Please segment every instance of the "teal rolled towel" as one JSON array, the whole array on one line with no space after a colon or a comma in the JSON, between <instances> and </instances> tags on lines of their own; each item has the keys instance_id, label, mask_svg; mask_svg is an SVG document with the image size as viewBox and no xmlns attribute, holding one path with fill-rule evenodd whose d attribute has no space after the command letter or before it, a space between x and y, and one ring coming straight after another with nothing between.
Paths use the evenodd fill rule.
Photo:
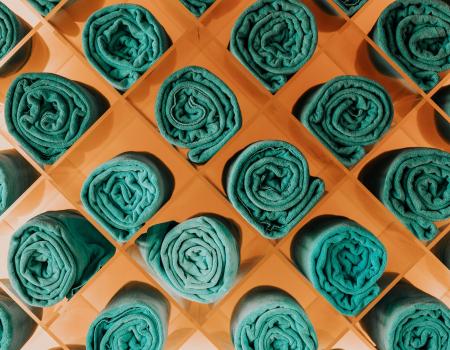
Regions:
<instances>
[{"instance_id":1,"label":"teal rolled towel","mask_svg":"<svg viewBox=\"0 0 450 350\"><path fill-rule=\"evenodd\" d=\"M113 86L118 90L126 92L159 58L170 46L170 39L155 17L144 7L133 4L118 4L101 8L90 16L84 27L82 41L85 55L90 64Z\"/></svg>"},{"instance_id":2,"label":"teal rolled towel","mask_svg":"<svg viewBox=\"0 0 450 350\"><path fill-rule=\"evenodd\" d=\"M450 86L445 86L438 91L433 97L433 100L443 109L446 114L450 117ZM435 121L437 129L440 135L450 144L450 122L447 121L444 116L440 115L436 110L435 113Z\"/></svg>"},{"instance_id":3,"label":"teal rolled towel","mask_svg":"<svg viewBox=\"0 0 450 350\"><path fill-rule=\"evenodd\" d=\"M168 324L170 309L170 304L162 294L154 288L141 282L130 282L119 290L104 309L93 322L89 328L86 340L86 350L163 350L168 331Z\"/></svg>"},{"instance_id":4,"label":"teal rolled towel","mask_svg":"<svg viewBox=\"0 0 450 350\"><path fill-rule=\"evenodd\" d=\"M189 149L188 157L194 163L204 163L220 150L224 145L241 127L242 119L238 102L234 94L223 81L203 67L189 66L174 73L165 80L159 91L155 109L155 113L159 129L164 138L174 145Z\"/></svg>"},{"instance_id":5,"label":"teal rolled towel","mask_svg":"<svg viewBox=\"0 0 450 350\"><path fill-rule=\"evenodd\" d=\"M25 160L17 151L10 149L12 150L6 150L0 151L0 215L13 204L32 184L39 176L38 172L29 164Z\"/></svg>"},{"instance_id":6,"label":"teal rolled towel","mask_svg":"<svg viewBox=\"0 0 450 350\"><path fill-rule=\"evenodd\" d=\"M278 288L265 286L255 288L251 290L245 295L241 299L233 311L231 322L231 333L234 346L236 350L258 350L267 349L282 350L286 349L305 350L314 350L318 349L318 343L316 334L312 325L307 315L299 303L287 293Z\"/></svg>"},{"instance_id":7,"label":"teal rolled towel","mask_svg":"<svg viewBox=\"0 0 450 350\"><path fill-rule=\"evenodd\" d=\"M283 237L302 219L324 194L325 186L322 180L310 176L308 164L305 158L299 150L287 142L274 140L266 140L251 144L234 159L226 175L228 198L239 213L266 238L275 239Z\"/></svg>"},{"instance_id":8,"label":"teal rolled towel","mask_svg":"<svg viewBox=\"0 0 450 350\"><path fill-rule=\"evenodd\" d=\"M197 17L199 17L216 1L214 0L180 0L181 3L192 13Z\"/></svg>"},{"instance_id":9,"label":"teal rolled towel","mask_svg":"<svg viewBox=\"0 0 450 350\"><path fill-rule=\"evenodd\" d=\"M439 0L397 0L387 7L380 16L375 26L373 33L374 40L389 57L399 65L401 69L425 91L429 91L438 84L440 78L438 74L450 69L450 52L448 43L450 30L450 6Z\"/></svg>"},{"instance_id":10,"label":"teal rolled towel","mask_svg":"<svg viewBox=\"0 0 450 350\"><path fill-rule=\"evenodd\" d=\"M21 349L26 342L30 339L36 329L37 325L7 294L0 290L0 350L12 350ZM40 315L43 310L37 309L36 310Z\"/></svg>"},{"instance_id":11,"label":"teal rolled towel","mask_svg":"<svg viewBox=\"0 0 450 350\"><path fill-rule=\"evenodd\" d=\"M243 12L236 22L232 30L230 42L230 50L243 65L272 93L277 92L287 81L293 75L312 57L317 45L318 36L316 23L313 15L304 4L296 0L258 0Z\"/></svg>"},{"instance_id":12,"label":"teal rolled towel","mask_svg":"<svg viewBox=\"0 0 450 350\"><path fill-rule=\"evenodd\" d=\"M239 245L233 227L223 218L212 216L199 216L180 223L172 222L167 222L150 227L147 233L138 238L136 243L151 273L174 294L189 300L201 303L212 303L220 299L230 290L236 279L239 267Z\"/></svg>"},{"instance_id":13,"label":"teal rolled towel","mask_svg":"<svg viewBox=\"0 0 450 350\"><path fill-rule=\"evenodd\" d=\"M362 8L362 6L368 1L366 0L334 0L335 3L349 16L351 16L355 14L358 10Z\"/></svg>"},{"instance_id":14,"label":"teal rolled towel","mask_svg":"<svg viewBox=\"0 0 450 350\"><path fill-rule=\"evenodd\" d=\"M363 329L364 328L380 350L448 350L450 347L450 312L447 306L439 300L416 288L405 280L401 280L362 320Z\"/></svg>"},{"instance_id":15,"label":"teal rolled towel","mask_svg":"<svg viewBox=\"0 0 450 350\"><path fill-rule=\"evenodd\" d=\"M12 286L22 300L30 305L44 307L51 306L66 298L70 299L114 254L115 249L89 222L76 212L69 210L48 212L39 215L31 219L16 231L11 238L8 256L8 272Z\"/></svg>"},{"instance_id":16,"label":"teal rolled towel","mask_svg":"<svg viewBox=\"0 0 450 350\"><path fill-rule=\"evenodd\" d=\"M301 99L296 107L295 113L309 131L321 141L345 166L349 167L354 165L363 158L366 152L364 147L374 144L388 131L393 118L394 110L390 96L383 87L374 81L363 77L355 76L339 76L316 88Z\"/></svg>"},{"instance_id":17,"label":"teal rolled towel","mask_svg":"<svg viewBox=\"0 0 450 350\"><path fill-rule=\"evenodd\" d=\"M419 239L425 241L433 239L439 231L434 222L450 218L450 154L441 150L430 148L405 148L384 153L373 160L364 168L360 175L362 181L401 222Z\"/></svg>"},{"instance_id":18,"label":"teal rolled towel","mask_svg":"<svg viewBox=\"0 0 450 350\"><path fill-rule=\"evenodd\" d=\"M8 131L31 156L40 164L52 164L66 152L103 113L108 107L106 100L95 90L83 84L70 80L58 75L47 73L26 73L17 77L8 89L5 104L5 118Z\"/></svg>"},{"instance_id":19,"label":"teal rolled towel","mask_svg":"<svg viewBox=\"0 0 450 350\"><path fill-rule=\"evenodd\" d=\"M51 10L61 2L61 0L28 0L28 1L40 14L44 16L51 12Z\"/></svg>"},{"instance_id":20,"label":"teal rolled towel","mask_svg":"<svg viewBox=\"0 0 450 350\"><path fill-rule=\"evenodd\" d=\"M387 253L383 245L374 235L354 221L346 218L335 216L321 216L312 220L300 230L292 242L291 249L292 258L298 268L310 281L317 290L340 312L349 316L356 316L372 301L378 296L381 290L377 282L384 272L387 261Z\"/></svg>"},{"instance_id":21,"label":"teal rolled towel","mask_svg":"<svg viewBox=\"0 0 450 350\"><path fill-rule=\"evenodd\" d=\"M159 160L147 153L127 152L116 157L97 167L88 177L83 184L81 192L81 201L88 212L119 242L125 242L145 224L161 207L171 195L173 187L167 170Z\"/></svg>"},{"instance_id":22,"label":"teal rolled towel","mask_svg":"<svg viewBox=\"0 0 450 350\"><path fill-rule=\"evenodd\" d=\"M0 2L0 60L2 60L26 35L29 30L29 26L19 17L14 14L7 6ZM7 75L16 71L22 67L27 61L31 54L31 50L32 44L30 39L17 52L0 67L0 76Z\"/></svg>"}]
</instances>

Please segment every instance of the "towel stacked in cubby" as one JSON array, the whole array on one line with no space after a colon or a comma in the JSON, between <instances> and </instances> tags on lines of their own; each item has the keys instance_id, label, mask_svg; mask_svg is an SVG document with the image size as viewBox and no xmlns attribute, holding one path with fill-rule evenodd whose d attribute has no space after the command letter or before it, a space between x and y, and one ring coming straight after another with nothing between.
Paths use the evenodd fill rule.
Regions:
<instances>
[{"instance_id":1,"label":"towel stacked in cubby","mask_svg":"<svg viewBox=\"0 0 450 350\"><path fill-rule=\"evenodd\" d=\"M147 153L128 152L118 156L96 168L89 176L84 183L81 192L81 200L87 211L119 242L125 242L149 220L171 196L172 188L169 171L159 160Z\"/></svg>"},{"instance_id":2,"label":"towel stacked in cubby","mask_svg":"<svg viewBox=\"0 0 450 350\"><path fill-rule=\"evenodd\" d=\"M299 269L311 282L316 289L337 309L345 315L355 316L374 299L381 292L377 282L385 270L387 259L387 254L383 245L374 235L355 222L346 218L334 216L321 216L312 220L300 230L294 239L291 248L292 258Z\"/></svg>"},{"instance_id":3,"label":"towel stacked in cubby","mask_svg":"<svg viewBox=\"0 0 450 350\"><path fill-rule=\"evenodd\" d=\"M141 282L130 282L119 290L113 297L106 307L92 323L87 334L86 345L87 350L121 350L125 349L142 350L163 350L168 331L168 324L170 309L169 303L161 293L152 287Z\"/></svg>"},{"instance_id":4,"label":"towel stacked in cubby","mask_svg":"<svg viewBox=\"0 0 450 350\"><path fill-rule=\"evenodd\" d=\"M308 130L316 136L345 166L349 167L357 163L366 153L364 147L376 143L388 130L392 122L394 111L391 98L382 86L375 82L364 77L352 76L339 76L311 90L300 99L294 112Z\"/></svg>"},{"instance_id":5,"label":"towel stacked in cubby","mask_svg":"<svg viewBox=\"0 0 450 350\"><path fill-rule=\"evenodd\" d=\"M180 0L181 3L192 13L197 17L199 17L216 1L214 0Z\"/></svg>"},{"instance_id":6,"label":"towel stacked in cubby","mask_svg":"<svg viewBox=\"0 0 450 350\"><path fill-rule=\"evenodd\" d=\"M66 298L70 298L114 255L115 249L89 222L76 212L68 210L53 212L46 212L31 219L16 231L11 239L8 257L8 271L10 280L13 287L22 300L30 305L44 307L51 306Z\"/></svg>"},{"instance_id":7,"label":"towel stacked in cubby","mask_svg":"<svg viewBox=\"0 0 450 350\"><path fill-rule=\"evenodd\" d=\"M53 8L61 2L61 0L28 0L28 1L40 14L44 16L48 14Z\"/></svg>"},{"instance_id":8,"label":"towel stacked in cubby","mask_svg":"<svg viewBox=\"0 0 450 350\"><path fill-rule=\"evenodd\" d=\"M314 350L318 349L318 343L315 331L305 312L295 299L285 292L275 287L257 287L245 294L234 309L231 324L231 332L235 350L278 349L287 349Z\"/></svg>"},{"instance_id":9,"label":"towel stacked in cubby","mask_svg":"<svg viewBox=\"0 0 450 350\"><path fill-rule=\"evenodd\" d=\"M200 303L212 303L223 297L231 288L236 278L239 267L239 245L233 227L225 219L215 216L201 216L184 221L179 224L175 222L162 223L149 228L148 232L140 237L136 242L151 273L175 295Z\"/></svg>"},{"instance_id":10,"label":"towel stacked in cubby","mask_svg":"<svg viewBox=\"0 0 450 350\"><path fill-rule=\"evenodd\" d=\"M92 65L112 86L121 91L126 91L148 70L169 47L171 43L169 38L163 28L153 15L144 7L133 4L118 4L102 8L91 15L85 25L83 32L83 48L87 59Z\"/></svg>"},{"instance_id":11,"label":"towel stacked in cubby","mask_svg":"<svg viewBox=\"0 0 450 350\"><path fill-rule=\"evenodd\" d=\"M351 16L355 14L368 0L334 0L335 3L349 16Z\"/></svg>"},{"instance_id":12,"label":"towel stacked in cubby","mask_svg":"<svg viewBox=\"0 0 450 350\"><path fill-rule=\"evenodd\" d=\"M246 220L260 232L266 238L274 239L283 237L295 226L320 199L324 193L324 184L322 180L310 176L308 164L305 158L299 150L292 145L283 141L266 140L251 144L234 159L226 175L227 187L227 194L232 204Z\"/></svg>"},{"instance_id":13,"label":"towel stacked in cubby","mask_svg":"<svg viewBox=\"0 0 450 350\"><path fill-rule=\"evenodd\" d=\"M6 124L9 132L32 157L40 164L52 164L63 155L104 112L108 107L107 101L95 90L83 84L70 80L58 75L47 73L25 73L16 78L8 90L5 103L5 114Z\"/></svg>"},{"instance_id":14,"label":"towel stacked in cubby","mask_svg":"<svg viewBox=\"0 0 450 350\"><path fill-rule=\"evenodd\" d=\"M435 95L434 93L433 99L444 111L450 117L450 86L445 86L439 90ZM436 110L435 114L435 118L436 124L438 131L443 138L450 144L450 122L446 120L444 116L439 114Z\"/></svg>"},{"instance_id":15,"label":"towel stacked in cubby","mask_svg":"<svg viewBox=\"0 0 450 350\"><path fill-rule=\"evenodd\" d=\"M204 163L220 150L224 145L241 127L241 114L237 99L234 94L223 81L204 68L193 66L188 66L174 73L165 80L159 91L155 108L155 114L161 134L172 144L189 149L188 157L193 163Z\"/></svg>"},{"instance_id":16,"label":"towel stacked in cubby","mask_svg":"<svg viewBox=\"0 0 450 350\"><path fill-rule=\"evenodd\" d=\"M441 150L429 148L405 148L384 153L373 160L364 168L360 175L362 182L382 201L384 205L400 219L417 238L426 241L433 239L440 231L433 222L450 219L450 154Z\"/></svg>"},{"instance_id":17,"label":"towel stacked in cubby","mask_svg":"<svg viewBox=\"0 0 450 350\"><path fill-rule=\"evenodd\" d=\"M230 50L243 65L272 93L277 92L287 81L295 73L311 58L317 46L318 34L314 16L306 6L297 0L258 0L242 13L235 24L231 34L230 45Z\"/></svg>"}]
</instances>

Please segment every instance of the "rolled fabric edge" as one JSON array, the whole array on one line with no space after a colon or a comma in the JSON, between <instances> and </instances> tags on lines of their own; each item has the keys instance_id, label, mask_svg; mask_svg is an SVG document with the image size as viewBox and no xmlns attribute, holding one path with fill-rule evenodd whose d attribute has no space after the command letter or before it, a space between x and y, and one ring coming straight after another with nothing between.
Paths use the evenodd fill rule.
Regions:
<instances>
[{"instance_id":1,"label":"rolled fabric edge","mask_svg":"<svg viewBox=\"0 0 450 350\"><path fill-rule=\"evenodd\" d=\"M432 98L444 111L450 118L450 85L440 89ZM444 116L442 116L439 112L435 111L435 122L437 129L439 133L444 139L448 143L450 143L450 122L447 121Z\"/></svg>"},{"instance_id":2,"label":"rolled fabric edge","mask_svg":"<svg viewBox=\"0 0 450 350\"><path fill-rule=\"evenodd\" d=\"M216 0L210 0L212 1L210 3L206 2L204 2L205 9L198 8L194 5L192 5L190 0L180 0L180 1L186 9L188 9L190 13L191 13L198 18L199 17L203 15L215 1Z\"/></svg>"}]
</instances>

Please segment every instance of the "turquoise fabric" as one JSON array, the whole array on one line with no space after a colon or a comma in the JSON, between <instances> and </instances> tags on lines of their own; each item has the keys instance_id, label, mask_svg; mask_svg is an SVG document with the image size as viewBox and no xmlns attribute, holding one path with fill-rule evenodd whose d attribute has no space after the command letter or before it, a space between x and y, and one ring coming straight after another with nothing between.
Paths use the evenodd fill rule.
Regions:
<instances>
[{"instance_id":1,"label":"turquoise fabric","mask_svg":"<svg viewBox=\"0 0 450 350\"><path fill-rule=\"evenodd\" d=\"M199 17L216 1L214 0L180 0L181 3L192 13L197 17Z\"/></svg>"},{"instance_id":2,"label":"turquoise fabric","mask_svg":"<svg viewBox=\"0 0 450 350\"><path fill-rule=\"evenodd\" d=\"M300 100L295 113L309 131L321 141L345 166L349 167L354 165L363 158L366 152L364 147L374 144L387 132L392 122L394 111L391 99L385 89L376 82L363 77L353 76L339 76L316 88Z\"/></svg>"},{"instance_id":3,"label":"turquoise fabric","mask_svg":"<svg viewBox=\"0 0 450 350\"><path fill-rule=\"evenodd\" d=\"M364 328L380 350L446 350L450 349L450 312L447 306L439 300L416 288L405 280L401 280L363 319L362 324Z\"/></svg>"},{"instance_id":4,"label":"turquoise fabric","mask_svg":"<svg viewBox=\"0 0 450 350\"><path fill-rule=\"evenodd\" d=\"M277 288L264 286L252 289L243 296L235 308L233 312L231 323L231 333L234 346L236 350L264 350L268 349L279 350L314 350L318 349L318 343L316 334L312 325L305 312L295 299L285 292Z\"/></svg>"},{"instance_id":5,"label":"turquoise fabric","mask_svg":"<svg viewBox=\"0 0 450 350\"><path fill-rule=\"evenodd\" d=\"M334 0L335 3L349 16L351 16L355 14L367 1L368 0Z\"/></svg>"},{"instance_id":6,"label":"turquoise fabric","mask_svg":"<svg viewBox=\"0 0 450 350\"><path fill-rule=\"evenodd\" d=\"M449 43L450 29L450 6L439 0L397 0L387 7L380 16L374 29L373 36L375 41L387 55L401 67L403 71L407 74L425 91L429 91L439 83L439 73L450 69L450 47Z\"/></svg>"},{"instance_id":7,"label":"turquoise fabric","mask_svg":"<svg viewBox=\"0 0 450 350\"><path fill-rule=\"evenodd\" d=\"M147 233L138 238L136 243L152 275L158 280L173 294L195 302L204 303L212 303L217 301L225 295L231 288L235 281L239 267L239 245L234 235L233 229L225 219L214 216L199 216L180 223L172 222L167 222L150 227Z\"/></svg>"},{"instance_id":8,"label":"turquoise fabric","mask_svg":"<svg viewBox=\"0 0 450 350\"><path fill-rule=\"evenodd\" d=\"M309 211L321 198L325 190L323 181L318 178L310 177L308 163L299 150L287 142L274 140L266 140L254 143L250 145L235 158L228 171L226 187L228 198L239 213L266 238L275 239L285 236Z\"/></svg>"},{"instance_id":9,"label":"turquoise fabric","mask_svg":"<svg viewBox=\"0 0 450 350\"><path fill-rule=\"evenodd\" d=\"M312 220L299 231L292 242L291 249L292 258L298 268L311 282L316 289L342 314L350 316L356 316L372 301L378 296L381 290L377 282L384 272L387 261L387 253L383 245L374 235L354 221L343 217L333 216L321 216Z\"/></svg>"},{"instance_id":10,"label":"turquoise fabric","mask_svg":"<svg viewBox=\"0 0 450 350\"><path fill-rule=\"evenodd\" d=\"M426 241L433 239L439 231L434 222L450 218L450 153L432 148L405 148L384 153L369 163L361 173L360 178L371 191L382 201L384 205L402 221L415 236L421 240Z\"/></svg>"},{"instance_id":11,"label":"turquoise fabric","mask_svg":"<svg viewBox=\"0 0 450 350\"><path fill-rule=\"evenodd\" d=\"M133 4L119 4L101 8L90 16L84 27L82 40L85 56L90 63L112 86L121 91L126 91L149 69L170 46L170 40L163 28L152 14L144 7Z\"/></svg>"},{"instance_id":12,"label":"turquoise fabric","mask_svg":"<svg viewBox=\"0 0 450 350\"><path fill-rule=\"evenodd\" d=\"M438 91L433 97L433 99L446 113L449 118L450 116L450 86L445 86ZM447 121L444 116L440 115L436 110L435 115L435 120L438 131L443 138L450 144L450 122Z\"/></svg>"},{"instance_id":13,"label":"turquoise fabric","mask_svg":"<svg viewBox=\"0 0 450 350\"><path fill-rule=\"evenodd\" d=\"M17 151L10 149L12 150L6 150L0 151L0 215L13 204L32 184L39 176L36 170L30 165L26 161Z\"/></svg>"},{"instance_id":14,"label":"turquoise fabric","mask_svg":"<svg viewBox=\"0 0 450 350\"><path fill-rule=\"evenodd\" d=\"M36 329L37 325L7 294L0 290L0 350L12 350L21 349L24 344L30 339ZM42 314L42 310L37 309L38 314Z\"/></svg>"},{"instance_id":15,"label":"turquoise fabric","mask_svg":"<svg viewBox=\"0 0 450 350\"><path fill-rule=\"evenodd\" d=\"M217 153L232 136L240 129L242 122L241 114L238 102L234 94L223 81L204 68L193 66L188 66L174 73L165 80L159 91L156 103L155 113L159 129L164 138L174 145L189 149L188 158L194 163L204 163Z\"/></svg>"},{"instance_id":16,"label":"turquoise fabric","mask_svg":"<svg viewBox=\"0 0 450 350\"><path fill-rule=\"evenodd\" d=\"M316 23L313 15L305 5L296 0L258 0L243 12L236 22L232 30L230 42L230 50L243 65L272 93L277 92L286 82L294 74L311 58L317 46L318 36Z\"/></svg>"},{"instance_id":17,"label":"turquoise fabric","mask_svg":"<svg viewBox=\"0 0 450 350\"><path fill-rule=\"evenodd\" d=\"M17 77L8 89L5 104L5 118L8 131L14 137L24 150L32 156L41 165L52 164L63 155L104 112L108 107L104 98L96 91L89 87L58 75L47 73L26 73Z\"/></svg>"},{"instance_id":18,"label":"turquoise fabric","mask_svg":"<svg viewBox=\"0 0 450 350\"><path fill-rule=\"evenodd\" d=\"M170 304L161 293L154 288L141 282L130 282L119 290L113 297L106 307L93 322L89 329L86 340L86 350L162 350L166 341L168 330L168 324L170 309Z\"/></svg>"},{"instance_id":19,"label":"turquoise fabric","mask_svg":"<svg viewBox=\"0 0 450 350\"><path fill-rule=\"evenodd\" d=\"M40 14L44 16L48 14L55 6L59 4L61 0L28 0L28 1Z\"/></svg>"},{"instance_id":20,"label":"turquoise fabric","mask_svg":"<svg viewBox=\"0 0 450 350\"><path fill-rule=\"evenodd\" d=\"M161 207L169 198L173 190L165 171L153 156L147 153L127 152L116 157L102 164L93 171L84 182L81 192L81 200L88 213L92 215L118 242L125 242L131 238Z\"/></svg>"},{"instance_id":21,"label":"turquoise fabric","mask_svg":"<svg viewBox=\"0 0 450 350\"><path fill-rule=\"evenodd\" d=\"M52 306L65 298L70 298L114 255L115 249L90 223L75 211L65 210L64 211L46 212L31 219L16 231L11 238L8 256L8 271L10 280L14 289L23 301L30 305L42 307Z\"/></svg>"}]
</instances>

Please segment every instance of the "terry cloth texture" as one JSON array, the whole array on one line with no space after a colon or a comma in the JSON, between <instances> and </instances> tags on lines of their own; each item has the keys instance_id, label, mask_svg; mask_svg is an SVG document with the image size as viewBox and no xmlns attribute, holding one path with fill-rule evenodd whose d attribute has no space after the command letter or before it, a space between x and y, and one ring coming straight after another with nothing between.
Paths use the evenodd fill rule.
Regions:
<instances>
[{"instance_id":1,"label":"terry cloth texture","mask_svg":"<svg viewBox=\"0 0 450 350\"><path fill-rule=\"evenodd\" d=\"M5 104L5 118L8 131L14 137L24 150L32 156L41 165L52 164L67 151L104 112L108 108L105 99L96 91L80 83L70 80L58 75L47 73L26 73L17 77L8 89Z\"/></svg>"},{"instance_id":2,"label":"terry cloth texture","mask_svg":"<svg viewBox=\"0 0 450 350\"><path fill-rule=\"evenodd\" d=\"M155 113L159 129L164 138L173 145L189 149L188 157L192 163L204 163L216 154L224 145L240 128L242 123L240 109L236 97L226 84L213 74L203 67L189 66L174 73L165 80L159 91L155 109Z\"/></svg>"},{"instance_id":3,"label":"terry cloth texture","mask_svg":"<svg viewBox=\"0 0 450 350\"><path fill-rule=\"evenodd\" d=\"M360 312L373 300L377 297L381 290L377 282L384 272L387 261L387 253L383 245L374 235L354 221L343 217L333 216L321 216L312 220L299 231L292 242L291 251L292 258L298 268L311 282L315 288L340 312L349 316L355 316Z\"/></svg>"},{"instance_id":4,"label":"terry cloth texture","mask_svg":"<svg viewBox=\"0 0 450 350\"><path fill-rule=\"evenodd\" d=\"M235 158L227 173L227 195L232 204L240 214L266 238L275 239L285 236L309 211L319 200L325 192L323 180L310 176L307 161L299 150L287 142L274 140L265 140L251 144Z\"/></svg>"},{"instance_id":5,"label":"terry cloth texture","mask_svg":"<svg viewBox=\"0 0 450 350\"><path fill-rule=\"evenodd\" d=\"M192 13L197 17L199 17L216 1L214 0L180 0L181 3Z\"/></svg>"},{"instance_id":6,"label":"terry cloth texture","mask_svg":"<svg viewBox=\"0 0 450 350\"><path fill-rule=\"evenodd\" d=\"M335 3L349 16L351 16L355 14L367 1L368 0L334 0Z\"/></svg>"},{"instance_id":7,"label":"terry cloth texture","mask_svg":"<svg viewBox=\"0 0 450 350\"><path fill-rule=\"evenodd\" d=\"M243 65L272 93L277 92L286 82L294 74L310 59L316 49L318 37L316 23L313 15L305 5L296 0L258 0L240 15L232 30L230 42L230 50Z\"/></svg>"},{"instance_id":8,"label":"terry cloth texture","mask_svg":"<svg viewBox=\"0 0 450 350\"><path fill-rule=\"evenodd\" d=\"M239 267L240 258L239 253L239 245L234 235L233 229L226 219L213 216L199 216L185 221L179 224L175 222L162 223L149 228L147 233L138 238L136 243L151 273L174 294L189 300L201 303L212 303L223 297L231 288L236 278Z\"/></svg>"},{"instance_id":9,"label":"terry cloth texture","mask_svg":"<svg viewBox=\"0 0 450 350\"><path fill-rule=\"evenodd\" d=\"M89 222L76 212L68 210L53 212L46 212L31 219L14 233L10 241L8 260L8 272L12 286L23 301L30 305L44 307L51 306L66 298L70 298L114 255L115 249Z\"/></svg>"},{"instance_id":10,"label":"terry cloth texture","mask_svg":"<svg viewBox=\"0 0 450 350\"><path fill-rule=\"evenodd\" d=\"M433 96L433 100L441 107L448 116L450 116L450 85L442 88ZM435 113L435 120L438 131L443 138L450 144L450 122L446 120L444 116L440 115L436 110Z\"/></svg>"},{"instance_id":11,"label":"terry cloth texture","mask_svg":"<svg viewBox=\"0 0 450 350\"><path fill-rule=\"evenodd\" d=\"M235 308L233 312L231 323L231 331L233 343L236 350L258 350L262 349L285 350L314 350L318 349L318 344L317 337L312 325L303 309L294 298L285 292L275 287L258 287L253 289L243 296Z\"/></svg>"},{"instance_id":12,"label":"terry cloth texture","mask_svg":"<svg viewBox=\"0 0 450 350\"><path fill-rule=\"evenodd\" d=\"M85 56L90 63L108 82L118 90L125 91L131 87L141 75L145 73L171 45L170 40L163 28L152 14L144 7L133 4L119 4L105 7L92 14L85 25L82 40Z\"/></svg>"},{"instance_id":13,"label":"terry cloth texture","mask_svg":"<svg viewBox=\"0 0 450 350\"><path fill-rule=\"evenodd\" d=\"M48 14L55 6L59 4L61 0L28 0L28 1L40 14L44 16Z\"/></svg>"},{"instance_id":14,"label":"terry cloth texture","mask_svg":"<svg viewBox=\"0 0 450 350\"><path fill-rule=\"evenodd\" d=\"M406 148L385 153L371 161L361 173L360 177L363 183L382 201L384 205L402 221L415 236L421 240L426 241L433 239L439 231L434 222L448 219L450 215L450 154L441 150L429 148Z\"/></svg>"},{"instance_id":15,"label":"terry cloth texture","mask_svg":"<svg viewBox=\"0 0 450 350\"><path fill-rule=\"evenodd\" d=\"M349 167L354 165L363 158L366 152L364 147L374 144L387 132L392 122L394 111L391 99L385 89L377 83L364 77L352 76L339 76L316 88L303 96L297 105L295 113L309 131L321 141L345 166Z\"/></svg>"},{"instance_id":16,"label":"terry cloth texture","mask_svg":"<svg viewBox=\"0 0 450 350\"><path fill-rule=\"evenodd\" d=\"M96 168L89 176L84 183L81 192L81 201L88 212L119 242L125 242L145 224L161 207L168 199L172 192L172 185L165 173L167 170L152 154L129 152L117 156Z\"/></svg>"}]
</instances>

